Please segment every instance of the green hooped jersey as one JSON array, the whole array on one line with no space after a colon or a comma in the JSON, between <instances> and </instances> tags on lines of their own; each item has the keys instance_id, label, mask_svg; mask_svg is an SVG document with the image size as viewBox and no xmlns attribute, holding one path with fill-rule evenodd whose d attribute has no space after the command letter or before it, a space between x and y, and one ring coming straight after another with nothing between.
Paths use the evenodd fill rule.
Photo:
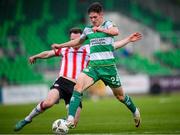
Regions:
<instances>
[{"instance_id":1,"label":"green hooped jersey","mask_svg":"<svg viewBox=\"0 0 180 135\"><path fill-rule=\"evenodd\" d=\"M88 27L85 27L85 28L81 36L81 39L87 39L89 41L90 49L90 60L89 65L92 66L99 66L114 65L115 63L115 61L113 53L114 49L113 45L114 41L114 37L102 32L93 32L92 28L94 27L92 26ZM110 21L106 21L100 26L103 28L108 29L113 26L112 22Z\"/></svg>"}]
</instances>

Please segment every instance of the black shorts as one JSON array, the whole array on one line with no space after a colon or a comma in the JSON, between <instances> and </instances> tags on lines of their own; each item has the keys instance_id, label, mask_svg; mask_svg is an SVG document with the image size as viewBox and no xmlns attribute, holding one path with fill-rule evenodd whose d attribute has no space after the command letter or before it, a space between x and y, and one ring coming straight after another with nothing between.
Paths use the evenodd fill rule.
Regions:
<instances>
[{"instance_id":1,"label":"black shorts","mask_svg":"<svg viewBox=\"0 0 180 135\"><path fill-rule=\"evenodd\" d=\"M58 90L59 91L60 99L64 99L66 105L70 103L70 100L74 89L75 83L65 78L61 77L59 77L50 88L50 89L54 89L54 88ZM82 104L81 101L79 106L82 108Z\"/></svg>"}]
</instances>

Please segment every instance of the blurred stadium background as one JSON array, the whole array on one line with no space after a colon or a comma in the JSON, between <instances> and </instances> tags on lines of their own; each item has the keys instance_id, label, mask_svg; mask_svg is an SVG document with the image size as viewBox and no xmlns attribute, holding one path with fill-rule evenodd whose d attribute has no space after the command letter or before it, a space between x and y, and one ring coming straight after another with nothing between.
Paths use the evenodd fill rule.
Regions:
<instances>
[{"instance_id":1,"label":"blurred stadium background","mask_svg":"<svg viewBox=\"0 0 180 135\"><path fill-rule=\"evenodd\" d=\"M38 60L35 65L29 65L28 60L29 56L51 49L51 44L56 43L61 43L69 40L68 33L69 29L75 26L83 28L88 22L89 24L86 12L88 6L95 0L32 0L28 1L22 0L0 0L0 101L1 105L0 106L2 112L4 107L13 104L12 108L16 108L16 104L28 103L29 104L37 102L46 97L49 88L56 78L59 71L60 58L53 58L46 60ZM161 94L159 98L164 94L170 96L175 95L179 95L180 87L180 19L179 15L180 11L180 0L126 0L101 0L105 10L105 16L108 20L112 20L119 28L121 34L116 39L121 39L136 31L143 33L143 39L137 42L120 49L115 52L116 60L124 89L128 93L136 96L141 94L141 98L145 99L143 95L147 98L148 94ZM109 89L104 86L102 82L98 82L96 85L90 88L90 92L85 93L85 97L91 97L96 100L99 97L103 97L107 95L112 95ZM5 130L1 129L0 133L9 133L7 126ZM180 102L179 99L175 110L180 114L180 109L177 107ZM176 126L180 125L180 121L177 121ZM180 133L180 126L179 128L177 133ZM178 99L178 96L174 97Z\"/></svg>"}]
</instances>

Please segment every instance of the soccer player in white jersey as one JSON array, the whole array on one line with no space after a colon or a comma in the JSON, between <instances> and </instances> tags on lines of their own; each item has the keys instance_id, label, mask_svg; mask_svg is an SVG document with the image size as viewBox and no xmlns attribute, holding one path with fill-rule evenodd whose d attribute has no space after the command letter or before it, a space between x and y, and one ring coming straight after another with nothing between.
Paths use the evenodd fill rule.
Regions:
<instances>
[{"instance_id":1,"label":"soccer player in white jersey","mask_svg":"<svg viewBox=\"0 0 180 135\"><path fill-rule=\"evenodd\" d=\"M121 85L120 78L115 64L115 60L113 54L113 52L116 47L112 46L114 45L114 39L113 37L119 34L119 31L117 27L113 25L114 24L110 21L105 21L103 17L103 9L101 4L97 2L89 6L88 13L92 26L88 26L84 29L83 33L80 38L75 39L65 43L59 44L53 44L52 47L53 48L71 47L80 44L82 44L87 38L90 42L90 61L87 68L84 69L79 75L77 79L73 94L70 101L70 104L68 114L69 112L66 122L67 127L72 128L76 126L74 126L75 122L75 115L77 111L77 109L81 101L83 91L90 86L100 79L107 85L109 85L111 88L115 97L121 102L126 105L128 109L132 112L136 128L137 127L139 127L141 121L139 109L137 108L130 97L126 94L125 93Z\"/></svg>"},{"instance_id":2,"label":"soccer player in white jersey","mask_svg":"<svg viewBox=\"0 0 180 135\"><path fill-rule=\"evenodd\" d=\"M78 46L67 48L61 48L57 50L43 51L45 52L40 53L29 58L29 62L32 63L30 64L35 63L36 59L44 59L49 58L55 56L62 56L61 66L60 69L59 76L58 78L50 89L51 89L48 93L47 97L42 101L31 111L29 115L28 115L22 120L17 123L14 130L17 131L21 130L24 126L30 123L34 117L40 114L46 110L47 109L51 107L61 99L64 99L67 110L68 108L71 96L73 91L77 76L87 65L89 60L89 45L78 45ZM72 28L70 31L70 39L73 40L77 38L79 38L82 33L81 29L77 28ZM79 118L82 105L80 102L76 116L75 121L75 125L77 125Z\"/></svg>"}]
</instances>

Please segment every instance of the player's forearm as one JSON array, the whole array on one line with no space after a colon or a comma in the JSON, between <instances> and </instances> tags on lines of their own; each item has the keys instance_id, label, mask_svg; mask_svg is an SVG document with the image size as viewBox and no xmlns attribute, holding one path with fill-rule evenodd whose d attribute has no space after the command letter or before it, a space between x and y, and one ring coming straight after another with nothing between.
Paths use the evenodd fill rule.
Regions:
<instances>
[{"instance_id":1,"label":"player's forearm","mask_svg":"<svg viewBox=\"0 0 180 135\"><path fill-rule=\"evenodd\" d=\"M53 44L52 47L53 49L57 49L67 47L74 47L82 43L81 42L80 38L79 37L78 39L72 40L69 41L61 44Z\"/></svg>"},{"instance_id":2,"label":"player's forearm","mask_svg":"<svg viewBox=\"0 0 180 135\"><path fill-rule=\"evenodd\" d=\"M77 45L79 43L75 40L71 40L71 41L61 44L59 44L60 48L69 47L73 47Z\"/></svg>"},{"instance_id":3,"label":"player's forearm","mask_svg":"<svg viewBox=\"0 0 180 135\"><path fill-rule=\"evenodd\" d=\"M100 29L100 31L110 35L115 36L119 35L119 31L118 28L114 27L109 29L103 29L105 28Z\"/></svg>"},{"instance_id":4,"label":"player's forearm","mask_svg":"<svg viewBox=\"0 0 180 135\"><path fill-rule=\"evenodd\" d=\"M113 47L114 45L114 49L118 49L121 48L129 43L130 43L129 37L126 38L115 42L114 41Z\"/></svg>"},{"instance_id":5,"label":"player's forearm","mask_svg":"<svg viewBox=\"0 0 180 135\"><path fill-rule=\"evenodd\" d=\"M117 41L114 43L114 49L117 49L122 47L131 42L135 42L141 39L142 38L142 34L138 32L132 34L131 35L124 39L123 40Z\"/></svg>"},{"instance_id":6,"label":"player's forearm","mask_svg":"<svg viewBox=\"0 0 180 135\"><path fill-rule=\"evenodd\" d=\"M50 51L46 51L42 52L38 54L33 56L34 58L39 59L46 59L50 57L52 57L52 55L48 52Z\"/></svg>"}]
</instances>

